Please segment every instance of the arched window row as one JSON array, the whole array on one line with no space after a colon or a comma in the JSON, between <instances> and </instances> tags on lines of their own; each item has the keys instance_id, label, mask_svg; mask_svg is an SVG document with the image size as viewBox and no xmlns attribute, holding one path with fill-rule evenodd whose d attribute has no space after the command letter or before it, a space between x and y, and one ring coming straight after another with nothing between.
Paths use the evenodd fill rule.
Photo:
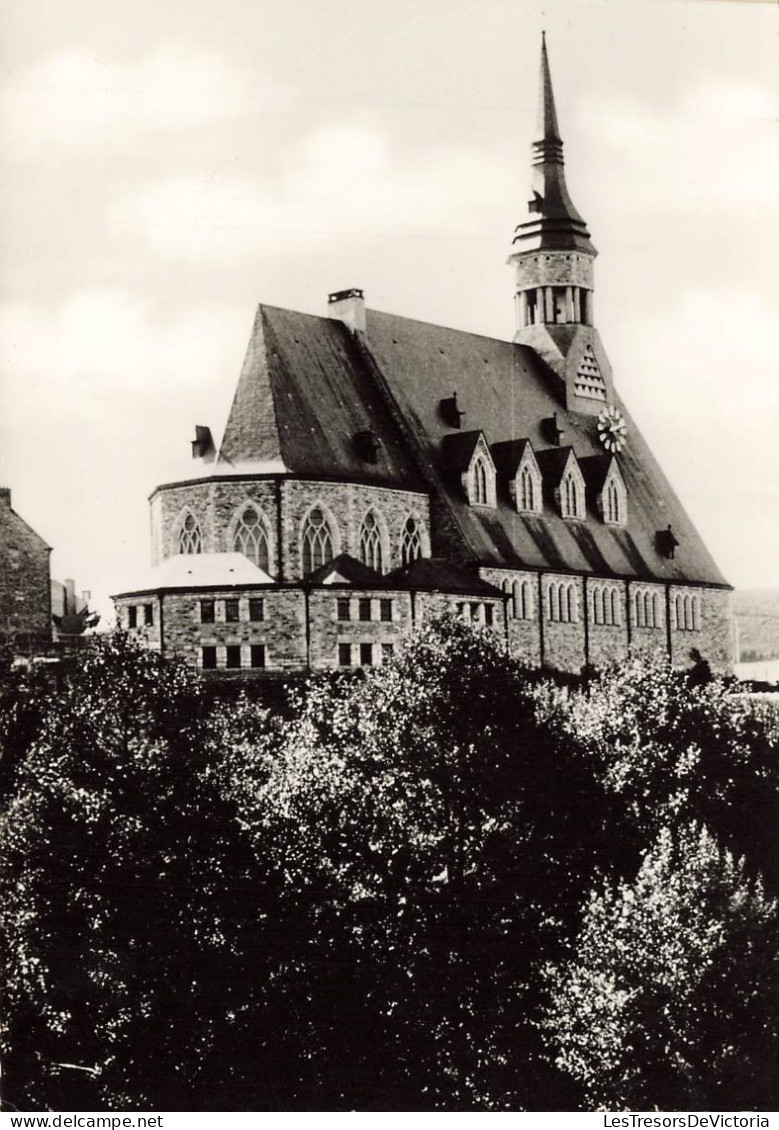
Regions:
<instances>
[{"instance_id":1,"label":"arched window row","mask_svg":"<svg viewBox=\"0 0 779 1130\"><path fill-rule=\"evenodd\" d=\"M529 579L511 581L506 578L502 585L504 593L510 598L507 605L509 618L529 620L534 619L533 585Z\"/></svg>"},{"instance_id":2,"label":"arched window row","mask_svg":"<svg viewBox=\"0 0 779 1130\"><path fill-rule=\"evenodd\" d=\"M552 622L578 622L578 597L575 584L571 582L550 582L547 591L547 619Z\"/></svg>"},{"instance_id":3,"label":"arched window row","mask_svg":"<svg viewBox=\"0 0 779 1130\"><path fill-rule=\"evenodd\" d=\"M632 596L633 622L638 627L656 629L663 628L663 603L659 592L646 589L635 589Z\"/></svg>"},{"instance_id":4,"label":"arched window row","mask_svg":"<svg viewBox=\"0 0 779 1130\"><path fill-rule=\"evenodd\" d=\"M698 594L677 594L674 599L672 607L677 630L692 631L700 631L701 623L700 598Z\"/></svg>"},{"instance_id":5,"label":"arched window row","mask_svg":"<svg viewBox=\"0 0 779 1130\"><path fill-rule=\"evenodd\" d=\"M621 622L620 592L617 586L596 584L591 588L591 612L592 622L597 625L614 626L619 626Z\"/></svg>"},{"instance_id":6,"label":"arched window row","mask_svg":"<svg viewBox=\"0 0 779 1130\"><path fill-rule=\"evenodd\" d=\"M301 537L302 570L304 574L311 572L332 560L337 551L338 533L335 521L319 506L315 506L308 514L303 525ZM378 512L372 507L365 515L361 523L358 535L358 551L360 562L379 573L385 572L389 567L388 538L384 524ZM401 565L406 568L425 553L425 531L422 523L415 515L408 515L400 527L399 542Z\"/></svg>"}]
</instances>

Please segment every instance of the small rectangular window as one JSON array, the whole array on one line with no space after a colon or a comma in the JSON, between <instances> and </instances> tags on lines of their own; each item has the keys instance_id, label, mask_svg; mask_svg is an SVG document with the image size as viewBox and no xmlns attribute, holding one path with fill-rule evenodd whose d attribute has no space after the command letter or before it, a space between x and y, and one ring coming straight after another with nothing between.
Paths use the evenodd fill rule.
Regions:
<instances>
[{"instance_id":1,"label":"small rectangular window","mask_svg":"<svg viewBox=\"0 0 779 1130\"><path fill-rule=\"evenodd\" d=\"M360 621L370 621L372 617L371 614L371 606L372 604L371 599L359 599L359 617Z\"/></svg>"},{"instance_id":2,"label":"small rectangular window","mask_svg":"<svg viewBox=\"0 0 779 1130\"><path fill-rule=\"evenodd\" d=\"M380 612L381 620L387 622L392 622L392 603L391 599L383 598L380 601Z\"/></svg>"},{"instance_id":3,"label":"small rectangular window","mask_svg":"<svg viewBox=\"0 0 779 1130\"><path fill-rule=\"evenodd\" d=\"M264 598L250 598L249 603L249 617L250 621L256 622L264 620Z\"/></svg>"},{"instance_id":4,"label":"small rectangular window","mask_svg":"<svg viewBox=\"0 0 779 1130\"><path fill-rule=\"evenodd\" d=\"M351 666L351 645L348 643L340 643L338 646L338 655L339 665L343 667Z\"/></svg>"},{"instance_id":5,"label":"small rectangular window","mask_svg":"<svg viewBox=\"0 0 779 1130\"><path fill-rule=\"evenodd\" d=\"M145 623L148 627L154 624L154 608L152 604L145 604L144 607L144 615Z\"/></svg>"},{"instance_id":6,"label":"small rectangular window","mask_svg":"<svg viewBox=\"0 0 779 1130\"><path fill-rule=\"evenodd\" d=\"M492 604L486 604L484 608L485 616L485 622L487 626L492 626L494 618L494 610Z\"/></svg>"},{"instance_id":7,"label":"small rectangular window","mask_svg":"<svg viewBox=\"0 0 779 1130\"><path fill-rule=\"evenodd\" d=\"M225 621L228 623L233 623L238 622L240 618L239 611L239 601L236 599L227 599L225 602Z\"/></svg>"},{"instance_id":8,"label":"small rectangular window","mask_svg":"<svg viewBox=\"0 0 779 1130\"><path fill-rule=\"evenodd\" d=\"M137 606L128 606L128 628L133 629L137 627Z\"/></svg>"},{"instance_id":9,"label":"small rectangular window","mask_svg":"<svg viewBox=\"0 0 779 1130\"><path fill-rule=\"evenodd\" d=\"M360 643L360 664L364 666L372 665L373 661L373 645L370 643Z\"/></svg>"},{"instance_id":10,"label":"small rectangular window","mask_svg":"<svg viewBox=\"0 0 779 1130\"><path fill-rule=\"evenodd\" d=\"M215 602L212 600L201 600L200 605L200 619L202 623L214 623L215 619Z\"/></svg>"},{"instance_id":11,"label":"small rectangular window","mask_svg":"<svg viewBox=\"0 0 779 1130\"><path fill-rule=\"evenodd\" d=\"M339 621L347 621L351 619L351 603L349 598L341 598L337 600L337 617Z\"/></svg>"},{"instance_id":12,"label":"small rectangular window","mask_svg":"<svg viewBox=\"0 0 779 1130\"><path fill-rule=\"evenodd\" d=\"M382 662L387 663L393 659L394 653L394 644L390 643L382 643L381 647L382 653Z\"/></svg>"},{"instance_id":13,"label":"small rectangular window","mask_svg":"<svg viewBox=\"0 0 779 1130\"><path fill-rule=\"evenodd\" d=\"M251 645L250 654L251 668L264 668L266 664L265 651L265 646L261 644L257 645Z\"/></svg>"},{"instance_id":14,"label":"small rectangular window","mask_svg":"<svg viewBox=\"0 0 779 1130\"><path fill-rule=\"evenodd\" d=\"M230 645L226 647L226 667L234 669L241 667L241 649L240 645Z\"/></svg>"},{"instance_id":15,"label":"small rectangular window","mask_svg":"<svg viewBox=\"0 0 779 1130\"><path fill-rule=\"evenodd\" d=\"M205 670L209 670L216 669L217 665L217 650L215 646L205 646L201 649L202 663L202 668Z\"/></svg>"}]
</instances>

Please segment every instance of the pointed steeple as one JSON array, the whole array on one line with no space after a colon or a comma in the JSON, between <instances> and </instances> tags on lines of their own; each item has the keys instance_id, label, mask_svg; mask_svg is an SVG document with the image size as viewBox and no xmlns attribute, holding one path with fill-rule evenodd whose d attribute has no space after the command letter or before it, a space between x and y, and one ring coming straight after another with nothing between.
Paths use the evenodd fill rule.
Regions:
<instances>
[{"instance_id":1,"label":"pointed steeple","mask_svg":"<svg viewBox=\"0 0 779 1130\"><path fill-rule=\"evenodd\" d=\"M560 142L560 133L557 118L544 31L542 33L541 69L537 127L538 133L544 142L555 141Z\"/></svg>"},{"instance_id":2,"label":"pointed steeple","mask_svg":"<svg viewBox=\"0 0 779 1130\"><path fill-rule=\"evenodd\" d=\"M560 250L578 250L596 254L584 221L571 201L565 181L563 147L558 123L546 42L543 34L542 39L538 123L538 138L533 144L533 172L532 183L533 199L527 204L532 218L516 227L514 246L516 251L547 249Z\"/></svg>"},{"instance_id":3,"label":"pointed steeple","mask_svg":"<svg viewBox=\"0 0 779 1130\"><path fill-rule=\"evenodd\" d=\"M542 37L537 139L532 143L532 198L528 205L529 217L516 228L509 262L515 269L516 342L532 347L565 382L566 407L584 414L597 414L613 394L610 368L594 325L594 260L597 254L584 221L572 203L566 185L563 153L546 42Z\"/></svg>"}]
</instances>

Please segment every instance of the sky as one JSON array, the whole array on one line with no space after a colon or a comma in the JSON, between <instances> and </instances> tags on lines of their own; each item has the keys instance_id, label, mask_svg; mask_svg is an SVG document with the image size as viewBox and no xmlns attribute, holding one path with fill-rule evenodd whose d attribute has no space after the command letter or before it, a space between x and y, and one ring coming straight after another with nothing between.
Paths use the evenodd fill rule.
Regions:
<instances>
[{"instance_id":1,"label":"sky","mask_svg":"<svg viewBox=\"0 0 779 1130\"><path fill-rule=\"evenodd\" d=\"M776 379L777 262L776 5L753 0L182 0L5 0L0 77L0 484L12 487L14 508L53 546L52 576L73 577L101 609L149 564L148 496L156 484L193 474L189 443L199 423L221 434L259 301L323 315L328 292L359 285L372 308L510 340L514 331L512 275L506 261L514 228L526 215L535 124L541 30L545 27L565 154L568 187L600 253L596 265L595 317L619 391L728 580L739 588L779 586L779 384Z\"/></svg>"}]
</instances>

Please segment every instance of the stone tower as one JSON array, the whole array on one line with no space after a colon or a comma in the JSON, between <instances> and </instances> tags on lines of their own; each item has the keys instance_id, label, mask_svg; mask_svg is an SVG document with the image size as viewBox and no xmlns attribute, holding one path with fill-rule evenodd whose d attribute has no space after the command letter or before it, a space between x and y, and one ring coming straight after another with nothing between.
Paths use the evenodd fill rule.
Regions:
<instances>
[{"instance_id":1,"label":"stone tower","mask_svg":"<svg viewBox=\"0 0 779 1130\"><path fill-rule=\"evenodd\" d=\"M597 415L613 398L611 369L593 322L594 260L597 254L585 222L572 202L566 184L562 142L559 130L545 37L542 41L537 140L533 143L532 198L528 203L529 218L516 227L509 263L515 268L516 342L534 348L565 383L565 399L568 410Z\"/></svg>"}]
</instances>

